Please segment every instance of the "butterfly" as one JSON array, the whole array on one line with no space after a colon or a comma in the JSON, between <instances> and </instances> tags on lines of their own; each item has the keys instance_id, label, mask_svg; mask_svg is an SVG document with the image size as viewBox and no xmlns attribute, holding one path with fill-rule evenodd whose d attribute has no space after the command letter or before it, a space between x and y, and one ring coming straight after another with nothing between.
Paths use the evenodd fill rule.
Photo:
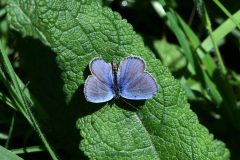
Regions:
<instances>
[{"instance_id":1,"label":"butterfly","mask_svg":"<svg viewBox=\"0 0 240 160\"><path fill-rule=\"evenodd\" d=\"M106 102L114 98L118 99L118 98L122 97L126 99L138 100L149 99L154 97L158 91L158 87L156 82L152 75L145 70L146 66L144 61L142 58L135 56L128 56L121 61L118 68L115 62L110 63L106 63L102 58L95 58L90 62L89 66L91 73L88 77L85 82L84 90L84 94L87 101L94 103L99 103Z\"/></svg>"}]
</instances>

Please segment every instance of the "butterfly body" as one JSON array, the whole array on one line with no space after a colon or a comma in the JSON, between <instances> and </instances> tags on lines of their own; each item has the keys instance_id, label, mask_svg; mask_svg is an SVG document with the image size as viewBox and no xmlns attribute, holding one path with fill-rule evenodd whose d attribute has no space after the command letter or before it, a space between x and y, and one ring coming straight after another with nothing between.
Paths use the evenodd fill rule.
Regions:
<instances>
[{"instance_id":1,"label":"butterfly body","mask_svg":"<svg viewBox=\"0 0 240 160\"><path fill-rule=\"evenodd\" d=\"M87 101L95 103L99 103L108 101L113 98L117 98L122 97L128 99L138 100L145 99L149 99L153 97L157 93L158 89L157 84L153 77L145 70L145 62L139 57L133 56L129 56L121 61L119 67L117 65L114 61L110 64L106 63L102 58L97 58L91 61L89 65L90 70L93 75L89 75L85 83L84 90L84 94Z\"/></svg>"},{"instance_id":2,"label":"butterfly body","mask_svg":"<svg viewBox=\"0 0 240 160\"><path fill-rule=\"evenodd\" d=\"M115 97L118 99L120 97L119 92L120 94L120 89L118 83L117 74L117 70L118 70L116 62L112 61L111 66L112 64L112 68L113 80L113 87L112 87L115 94Z\"/></svg>"}]
</instances>

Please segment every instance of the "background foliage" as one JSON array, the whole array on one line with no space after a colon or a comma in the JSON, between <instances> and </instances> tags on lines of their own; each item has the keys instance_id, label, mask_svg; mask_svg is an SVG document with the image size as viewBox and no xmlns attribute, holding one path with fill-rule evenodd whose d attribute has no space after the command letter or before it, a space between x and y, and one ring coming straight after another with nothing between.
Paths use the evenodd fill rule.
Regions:
<instances>
[{"instance_id":1,"label":"background foliage","mask_svg":"<svg viewBox=\"0 0 240 160\"><path fill-rule=\"evenodd\" d=\"M239 3L215 0L206 2L199 0L192 1L184 4L177 0L169 1L120 1L116 0L94 1L54 1L47 2L43 0L30 1L26 0L6 0L1 2L0 16L1 48L1 81L0 134L0 141L2 146L0 150L1 156L8 159L21 159L15 153L25 159L43 158L62 159L86 159L90 158L107 159L116 158L147 159L230 159L238 159L240 119L239 112L240 87L239 64L232 59L239 59L239 26L240 18ZM82 93L84 81L89 74L88 63L92 58L100 55L108 62L114 60L118 61L130 54L139 55L147 61L147 69L157 79L160 90L157 96L151 100L130 103L138 107L138 110L132 110L127 104L119 102L112 104L89 104L84 98ZM187 99L190 104L194 113L188 108ZM172 75L179 80L173 79Z\"/></svg>"}]
</instances>

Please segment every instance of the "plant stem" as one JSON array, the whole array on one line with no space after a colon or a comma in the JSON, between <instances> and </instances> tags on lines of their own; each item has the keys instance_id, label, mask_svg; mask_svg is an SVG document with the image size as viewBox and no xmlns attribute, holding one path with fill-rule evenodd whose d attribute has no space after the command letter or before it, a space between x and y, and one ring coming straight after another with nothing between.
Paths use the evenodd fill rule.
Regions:
<instances>
[{"instance_id":1,"label":"plant stem","mask_svg":"<svg viewBox=\"0 0 240 160\"><path fill-rule=\"evenodd\" d=\"M219 49L215 41L215 39L213 35L212 27L210 19L207 13L206 7L204 5L204 16L206 23L206 27L210 35L211 40L213 44L213 46L215 50L216 54L220 67L221 72L225 75L226 75L227 71L223 62Z\"/></svg>"},{"instance_id":2,"label":"plant stem","mask_svg":"<svg viewBox=\"0 0 240 160\"><path fill-rule=\"evenodd\" d=\"M232 16L232 14L221 4L223 3L221 3L217 0L213 0L216 5L231 19L235 24L238 28L239 29L240 29L240 25L236 19L236 18Z\"/></svg>"},{"instance_id":3,"label":"plant stem","mask_svg":"<svg viewBox=\"0 0 240 160\"><path fill-rule=\"evenodd\" d=\"M9 143L12 135L13 129L13 128L15 121L16 111L14 111L12 118L10 127L8 135L8 138L5 144L5 148L8 148L9 147Z\"/></svg>"}]
</instances>

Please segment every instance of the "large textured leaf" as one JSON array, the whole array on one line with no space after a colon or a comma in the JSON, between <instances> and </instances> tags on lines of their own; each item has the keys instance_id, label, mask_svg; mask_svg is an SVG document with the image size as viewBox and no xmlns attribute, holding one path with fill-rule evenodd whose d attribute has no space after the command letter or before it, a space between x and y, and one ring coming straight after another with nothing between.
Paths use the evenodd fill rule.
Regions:
<instances>
[{"instance_id":1,"label":"large textured leaf","mask_svg":"<svg viewBox=\"0 0 240 160\"><path fill-rule=\"evenodd\" d=\"M57 64L61 68L64 92L66 96L67 107L81 108L86 110L102 107L102 109L92 114L85 117L81 117L84 113L79 113L80 118L77 123L77 127L81 130L82 139L80 147L89 158L96 159L207 159L229 159L229 153L222 142L213 139L213 136L199 123L195 114L190 110L186 100L185 95L178 82L174 79L166 68L161 65L161 63L152 56L150 51L146 49L140 37L136 35L131 26L116 13L107 8L103 8L98 1L92 0L53 0L49 1L45 0L8 0L8 17L12 27L20 32L24 35L31 36L38 38L44 43L50 46L57 55ZM146 60L149 72L156 78L159 88L159 92L154 99L143 102L136 103L139 107L139 111L128 111L128 105L119 103L111 105L111 107L106 104L94 105L87 102L83 97L83 85L88 73L88 64L91 59L97 56L101 56L108 62L114 60L118 61L130 54L140 56ZM65 114L68 114L66 108L61 116L64 118ZM70 124L70 127L75 127Z\"/></svg>"},{"instance_id":2,"label":"large textured leaf","mask_svg":"<svg viewBox=\"0 0 240 160\"><path fill-rule=\"evenodd\" d=\"M154 41L154 47L156 50L158 54L161 58L163 64L168 67L171 71L178 71L185 66L186 66L186 59L183 55L181 50L180 47L174 44L172 44L168 42L164 39L162 40L160 40Z\"/></svg>"},{"instance_id":3,"label":"large textured leaf","mask_svg":"<svg viewBox=\"0 0 240 160\"><path fill-rule=\"evenodd\" d=\"M3 160L23 160L23 159L13 153L0 145L0 159Z\"/></svg>"}]
</instances>

